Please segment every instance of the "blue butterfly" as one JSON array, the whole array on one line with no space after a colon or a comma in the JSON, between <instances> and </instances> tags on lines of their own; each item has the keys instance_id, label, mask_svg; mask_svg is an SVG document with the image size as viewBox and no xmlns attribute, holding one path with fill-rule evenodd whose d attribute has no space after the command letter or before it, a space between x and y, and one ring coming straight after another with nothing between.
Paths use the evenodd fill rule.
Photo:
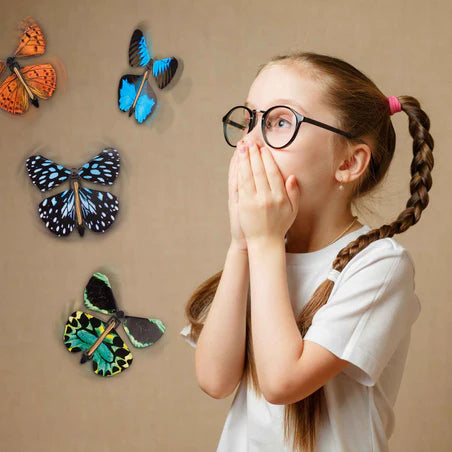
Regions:
<instances>
[{"instance_id":1,"label":"blue butterfly","mask_svg":"<svg viewBox=\"0 0 452 452\"><path fill-rule=\"evenodd\" d=\"M108 192L93 190L81 187L81 180L84 179L90 182L105 185L112 185L119 173L120 161L119 152L112 148L106 148L94 158L80 168L74 168L70 170L40 155L34 155L29 157L26 162L27 171L32 181L40 190L44 192L54 188L69 179L70 188L54 196L44 199L39 205L39 211L40 217L50 231L59 236L68 236L76 226L80 236L84 235L85 225L94 232L105 232L114 221L119 209L119 203L117 198Z\"/></svg>"},{"instance_id":2,"label":"blue butterfly","mask_svg":"<svg viewBox=\"0 0 452 452\"><path fill-rule=\"evenodd\" d=\"M127 74L121 77L118 88L118 103L120 110L129 112L129 118L134 112L137 123L141 123L154 111L157 104L157 99L156 95L148 81L148 77L151 72L159 88L162 89L168 85L175 75L178 65L178 60L174 57L156 60L151 57L142 30L136 29L132 35L129 47L129 64L133 67L144 67L146 71L141 75Z\"/></svg>"}]
</instances>

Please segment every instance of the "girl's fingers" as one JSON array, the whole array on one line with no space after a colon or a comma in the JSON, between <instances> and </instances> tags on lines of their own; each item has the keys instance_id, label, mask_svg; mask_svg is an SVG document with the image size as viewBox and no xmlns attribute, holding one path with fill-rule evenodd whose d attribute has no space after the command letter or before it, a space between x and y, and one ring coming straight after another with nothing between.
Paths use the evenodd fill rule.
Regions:
<instances>
[{"instance_id":1,"label":"girl's fingers","mask_svg":"<svg viewBox=\"0 0 452 452\"><path fill-rule=\"evenodd\" d=\"M232 181L232 198L234 202L238 203L238 153L236 148L234 155L234 163Z\"/></svg>"},{"instance_id":2,"label":"girl's fingers","mask_svg":"<svg viewBox=\"0 0 452 452\"><path fill-rule=\"evenodd\" d=\"M261 153L262 161L264 165L268 182L271 189L272 193L282 195L286 195L285 182L279 168L274 160L273 156L270 151L266 148L262 146Z\"/></svg>"},{"instance_id":3,"label":"girl's fingers","mask_svg":"<svg viewBox=\"0 0 452 452\"><path fill-rule=\"evenodd\" d=\"M242 148L246 147L246 145L240 145L240 143L237 147L238 156L238 187L239 191L243 191L245 193L252 194L256 192L256 189L252 172L251 164L248 156L249 152L248 151L244 152L241 151Z\"/></svg>"},{"instance_id":4,"label":"girl's fingers","mask_svg":"<svg viewBox=\"0 0 452 452\"><path fill-rule=\"evenodd\" d=\"M237 189L237 168L236 159L237 161L236 154L237 154L236 149L231 158L229 167L228 184L228 189L229 197L232 201L234 198L234 193Z\"/></svg>"},{"instance_id":5,"label":"girl's fingers","mask_svg":"<svg viewBox=\"0 0 452 452\"><path fill-rule=\"evenodd\" d=\"M256 188L257 191L262 193L267 192L271 190L267 176L265 167L261 157L261 154L256 144L257 143L252 142L249 147L249 155L251 163L252 171Z\"/></svg>"}]
</instances>

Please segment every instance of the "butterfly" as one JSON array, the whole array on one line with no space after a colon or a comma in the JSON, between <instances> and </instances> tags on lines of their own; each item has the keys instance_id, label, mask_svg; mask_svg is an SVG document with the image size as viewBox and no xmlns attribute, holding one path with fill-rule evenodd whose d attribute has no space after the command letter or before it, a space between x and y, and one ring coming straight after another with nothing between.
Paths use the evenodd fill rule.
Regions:
<instances>
[{"instance_id":1,"label":"butterfly","mask_svg":"<svg viewBox=\"0 0 452 452\"><path fill-rule=\"evenodd\" d=\"M119 373L131 365L133 358L130 350L115 330L121 323L128 337L133 345L139 349L153 345L163 334L166 328L162 321L156 319L126 316L124 312L118 310L108 278L103 273L97 272L92 275L84 291L84 305L91 310L106 314L113 314L106 323L91 315L82 311L74 311L68 319L64 329L63 340L66 347L70 352L83 352L80 362L84 363L92 359L94 372L101 376L112 376Z\"/></svg>"},{"instance_id":2,"label":"butterfly","mask_svg":"<svg viewBox=\"0 0 452 452\"><path fill-rule=\"evenodd\" d=\"M79 168L68 169L40 155L30 156L26 161L27 171L32 181L40 190L44 192L54 188L69 179L71 188L45 199L39 205L39 213L40 217L48 229L59 237L69 235L76 226L80 236L84 235L85 225L94 232L104 232L113 224L119 209L119 203L117 197L108 192L93 190L81 186L81 179L104 185L112 185L119 173L120 161L119 151L112 148L106 148L90 161Z\"/></svg>"},{"instance_id":3,"label":"butterfly","mask_svg":"<svg viewBox=\"0 0 452 452\"><path fill-rule=\"evenodd\" d=\"M31 18L27 18L22 21L21 26L23 33L17 48L13 56L7 58L6 63L0 60L0 74L8 67L11 73L3 82L0 86L0 108L12 114L23 114L28 110L29 102L36 107L39 107L39 103L38 98L47 99L52 95L56 87L56 74L55 70L51 64L42 64L26 66L22 68L16 60L17 57L25 57L41 55L45 52L45 39L41 29L35 21Z\"/></svg>"},{"instance_id":4,"label":"butterfly","mask_svg":"<svg viewBox=\"0 0 452 452\"><path fill-rule=\"evenodd\" d=\"M142 123L155 109L157 102L157 98L155 93L148 81L148 77L151 72L159 88L162 89L168 85L175 75L178 65L177 59L173 57L162 59L153 59L150 54L142 30L136 29L133 33L130 41L129 50L129 64L133 67L144 67L145 69L142 75L127 74L121 77L118 89L118 102L120 110L129 112L129 118L133 113L137 122Z\"/></svg>"}]
</instances>

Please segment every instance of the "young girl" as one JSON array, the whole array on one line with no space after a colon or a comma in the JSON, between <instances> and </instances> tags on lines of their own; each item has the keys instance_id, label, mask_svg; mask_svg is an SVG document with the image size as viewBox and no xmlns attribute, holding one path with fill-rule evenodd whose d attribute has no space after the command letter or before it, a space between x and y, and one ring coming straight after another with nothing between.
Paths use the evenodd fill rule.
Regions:
<instances>
[{"instance_id":1,"label":"young girl","mask_svg":"<svg viewBox=\"0 0 452 452\"><path fill-rule=\"evenodd\" d=\"M415 98L407 96L387 97L364 74L340 59L313 53L299 53L276 57L260 69L250 89L244 106L233 107L222 119L226 141L236 148L229 167L229 208L232 238L223 270L206 280L194 293L185 308L189 323L181 332L195 348L196 377L202 390L216 399L230 395L238 385L216 452L312 451L321 452L388 452L388 440L394 429L394 407L409 347L411 327L420 313L420 303L414 291L414 264L409 252L392 237L417 223L428 204L433 160L429 119ZM395 221L374 229L351 214L351 202L374 189L383 180L394 154L396 139L390 116L402 110L408 117L414 157L411 164L410 199Z\"/></svg>"}]
</instances>

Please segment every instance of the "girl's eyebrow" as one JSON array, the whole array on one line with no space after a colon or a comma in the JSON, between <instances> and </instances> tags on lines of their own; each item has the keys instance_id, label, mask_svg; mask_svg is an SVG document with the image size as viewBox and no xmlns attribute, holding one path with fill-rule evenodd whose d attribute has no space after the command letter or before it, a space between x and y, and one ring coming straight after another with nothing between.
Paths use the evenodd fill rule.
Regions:
<instances>
[{"instance_id":1,"label":"girl's eyebrow","mask_svg":"<svg viewBox=\"0 0 452 452\"><path fill-rule=\"evenodd\" d=\"M295 108L295 109L300 111L303 115L307 115L307 113L305 109L291 99L276 99L272 102L274 105L283 104L287 104ZM249 102L245 101L244 104L247 107L253 109L253 108Z\"/></svg>"}]
</instances>

